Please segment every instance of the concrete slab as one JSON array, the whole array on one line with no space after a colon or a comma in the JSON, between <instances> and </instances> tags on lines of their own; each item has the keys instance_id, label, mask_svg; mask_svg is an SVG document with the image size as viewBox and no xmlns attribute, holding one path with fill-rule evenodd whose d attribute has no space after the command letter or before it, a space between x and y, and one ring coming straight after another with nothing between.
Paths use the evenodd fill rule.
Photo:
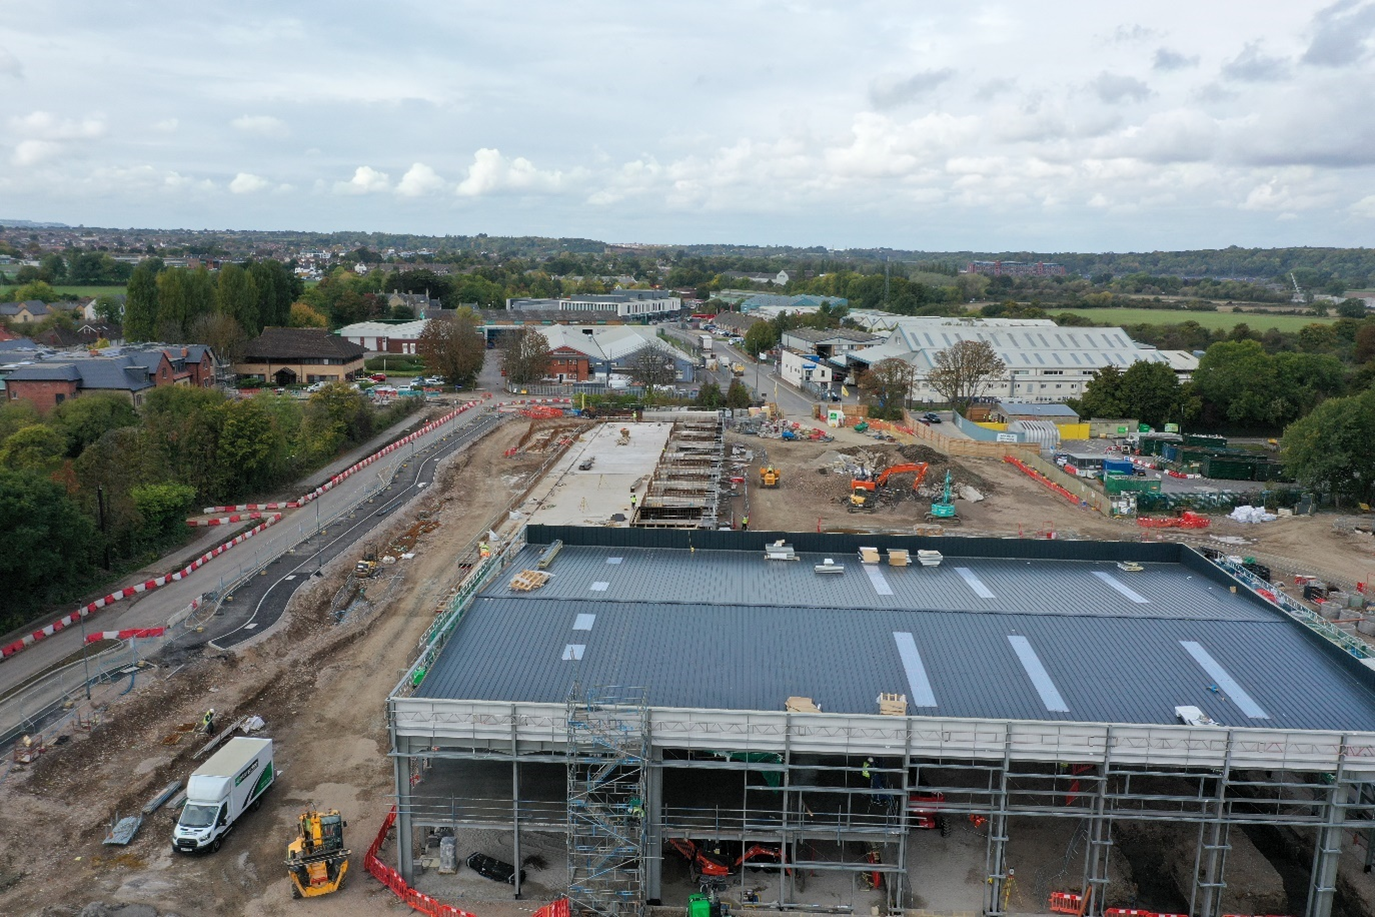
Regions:
<instances>
[{"instance_id":1,"label":"concrete slab","mask_svg":"<svg viewBox=\"0 0 1375 917\"><path fill-rule=\"evenodd\" d=\"M631 495L643 496L643 482L654 470L668 441L673 425L667 422L635 423L611 423L599 425L581 435L532 492L524 507L530 522L554 525L628 526L632 512ZM628 443L620 444L622 428L629 430ZM591 468L581 468L590 458ZM623 519L612 519L618 513Z\"/></svg>"}]
</instances>

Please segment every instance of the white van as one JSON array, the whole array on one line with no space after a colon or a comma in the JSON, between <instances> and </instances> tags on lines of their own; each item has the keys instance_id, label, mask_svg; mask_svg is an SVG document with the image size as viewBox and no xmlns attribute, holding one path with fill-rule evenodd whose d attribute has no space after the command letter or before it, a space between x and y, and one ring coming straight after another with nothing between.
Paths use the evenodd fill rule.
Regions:
<instances>
[{"instance_id":1,"label":"white van","mask_svg":"<svg viewBox=\"0 0 1375 917\"><path fill-rule=\"evenodd\" d=\"M257 807L262 796L275 780L272 739L237 737L230 740L208 760L192 772L187 784L187 799L173 832L173 850L183 853L219 850L224 838L244 813Z\"/></svg>"}]
</instances>

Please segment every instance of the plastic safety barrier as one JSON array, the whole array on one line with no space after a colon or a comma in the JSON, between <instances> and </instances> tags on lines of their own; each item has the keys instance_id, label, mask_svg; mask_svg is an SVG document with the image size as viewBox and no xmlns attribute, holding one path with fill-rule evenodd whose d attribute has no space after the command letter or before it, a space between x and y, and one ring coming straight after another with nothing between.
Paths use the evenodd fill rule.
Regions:
<instances>
[{"instance_id":1,"label":"plastic safety barrier","mask_svg":"<svg viewBox=\"0 0 1375 917\"><path fill-rule=\"evenodd\" d=\"M116 631L105 631L86 634L85 643L95 643L104 640L125 640L139 638L159 637L164 635L165 627L155 627L153 628L146 628L128 629Z\"/></svg>"},{"instance_id":2,"label":"plastic safety barrier","mask_svg":"<svg viewBox=\"0 0 1375 917\"><path fill-rule=\"evenodd\" d=\"M1030 477L1064 497L1077 506L1082 502L1079 497L1064 487L1012 456L1004 456L1004 461L1018 468Z\"/></svg>"},{"instance_id":3,"label":"plastic safety barrier","mask_svg":"<svg viewBox=\"0 0 1375 917\"><path fill-rule=\"evenodd\" d=\"M383 821L381 828L367 850L364 859L364 868L376 879L391 890L395 896L413 910L434 917L475 917L471 913L449 904L444 903L409 886L397 871L381 862L377 855L396 820L396 807L393 806ZM569 907L567 899L559 899L535 911L532 917L569 917Z\"/></svg>"},{"instance_id":4,"label":"plastic safety barrier","mask_svg":"<svg viewBox=\"0 0 1375 917\"><path fill-rule=\"evenodd\" d=\"M1077 915L1081 913L1081 907L1083 903L1083 896L1077 893L1055 892L1050 895L1049 904L1049 910L1054 913Z\"/></svg>"},{"instance_id":5,"label":"plastic safety barrier","mask_svg":"<svg viewBox=\"0 0 1375 917\"><path fill-rule=\"evenodd\" d=\"M103 608L122 600L185 578L217 556L259 533L282 518L280 514L273 514L262 523L213 549L180 570L144 581L105 596L84 606L56 621L0 648L0 662L5 659L73 624ZM193 608L199 607L199 600L191 602Z\"/></svg>"}]
</instances>

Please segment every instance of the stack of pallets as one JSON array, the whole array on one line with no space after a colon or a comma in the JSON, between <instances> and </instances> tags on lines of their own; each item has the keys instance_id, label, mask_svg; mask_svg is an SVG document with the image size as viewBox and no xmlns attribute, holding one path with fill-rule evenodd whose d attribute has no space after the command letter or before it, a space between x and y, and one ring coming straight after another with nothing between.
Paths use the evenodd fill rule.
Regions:
<instances>
[{"instance_id":1,"label":"stack of pallets","mask_svg":"<svg viewBox=\"0 0 1375 917\"><path fill-rule=\"evenodd\" d=\"M519 592L529 592L544 586L550 578L551 574L536 570L524 570L517 574L510 582L510 589Z\"/></svg>"}]
</instances>

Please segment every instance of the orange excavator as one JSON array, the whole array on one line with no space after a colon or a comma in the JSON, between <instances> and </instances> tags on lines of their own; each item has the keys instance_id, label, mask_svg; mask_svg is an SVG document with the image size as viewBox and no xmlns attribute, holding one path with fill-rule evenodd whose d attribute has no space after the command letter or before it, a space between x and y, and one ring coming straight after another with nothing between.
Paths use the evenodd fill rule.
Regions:
<instances>
[{"instance_id":1,"label":"orange excavator","mask_svg":"<svg viewBox=\"0 0 1375 917\"><path fill-rule=\"evenodd\" d=\"M876 509L878 502L878 491L884 487L892 476L907 473L916 473L912 488L914 492L919 488L929 468L928 462L898 464L888 467L875 476L863 476L852 479L849 512Z\"/></svg>"}]
</instances>

